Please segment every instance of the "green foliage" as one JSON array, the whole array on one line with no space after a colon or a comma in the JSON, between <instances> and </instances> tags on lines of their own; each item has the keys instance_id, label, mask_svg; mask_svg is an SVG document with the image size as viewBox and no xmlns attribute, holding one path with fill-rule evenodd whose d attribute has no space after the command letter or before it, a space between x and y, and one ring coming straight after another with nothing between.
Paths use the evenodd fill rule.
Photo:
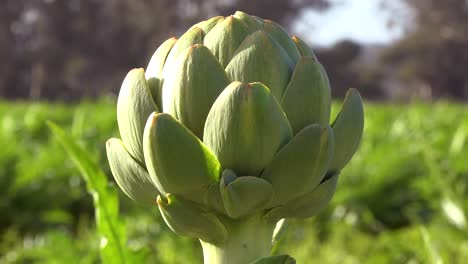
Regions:
<instances>
[{"instance_id":1,"label":"green foliage","mask_svg":"<svg viewBox=\"0 0 468 264\"><path fill-rule=\"evenodd\" d=\"M441 263L462 264L468 257L468 229L465 217L468 212L468 143L468 120L464 119L468 106L440 102L435 104L381 105L366 103L366 124L361 146L355 157L340 175L336 193L331 204L314 219L290 221L288 229L275 254L289 253L300 263ZM53 138L46 126L45 120L51 120L69 132L68 137L80 139L79 145L86 149L85 159L101 166L99 189L108 190L107 182L113 182L105 155L105 141L110 135L117 136L117 125L115 121L115 99L81 103L76 105L13 102L0 102L0 187L2 191L0 198L0 263L99 263L100 239L99 228L94 226L94 211L92 198L87 192L85 184L58 141ZM198 241L174 235L164 223L156 207L140 207L120 192L120 216L112 220L126 226L127 238L118 236L123 249L142 259L141 263L202 263L202 256ZM117 212L116 203L106 198L109 207ZM339 106L333 108L335 116Z\"/></svg>"},{"instance_id":2,"label":"green foliage","mask_svg":"<svg viewBox=\"0 0 468 264\"><path fill-rule=\"evenodd\" d=\"M117 194L117 190L113 186L109 186L106 176L97 163L91 159L85 149L77 144L73 138L62 129L53 123L49 122L48 124L53 134L65 149L70 157L78 168L87 185L88 192L92 195L94 204L96 221L100 242L100 248L101 258L104 263L123 263L127 262L128 255L125 244L126 240L126 232L124 224L121 221L119 215L119 203Z\"/></svg>"}]
</instances>

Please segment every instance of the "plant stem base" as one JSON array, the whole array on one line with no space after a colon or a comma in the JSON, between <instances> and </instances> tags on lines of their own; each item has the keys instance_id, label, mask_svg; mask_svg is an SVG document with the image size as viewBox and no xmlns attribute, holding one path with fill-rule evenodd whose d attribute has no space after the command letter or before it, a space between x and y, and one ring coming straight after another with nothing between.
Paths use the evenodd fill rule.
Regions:
<instances>
[{"instance_id":1,"label":"plant stem base","mask_svg":"<svg viewBox=\"0 0 468 264\"><path fill-rule=\"evenodd\" d=\"M226 226L228 233L228 239L222 245L214 245L201 240L200 239L203 250L204 260L204 264L248 264L260 258L265 257L270 255L272 235L275 225L264 221L260 215L257 215L249 218L236 220L228 219L223 219L223 222Z\"/></svg>"}]
</instances>

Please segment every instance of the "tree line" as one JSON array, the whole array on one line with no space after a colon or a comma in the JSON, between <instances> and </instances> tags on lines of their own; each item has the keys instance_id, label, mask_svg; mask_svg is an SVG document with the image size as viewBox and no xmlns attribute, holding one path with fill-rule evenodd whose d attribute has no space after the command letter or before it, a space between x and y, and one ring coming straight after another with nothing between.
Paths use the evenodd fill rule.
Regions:
<instances>
[{"instance_id":1,"label":"tree line","mask_svg":"<svg viewBox=\"0 0 468 264\"><path fill-rule=\"evenodd\" d=\"M117 92L128 69L134 67L144 67L159 43L170 37L179 35L187 28L196 22L215 15L230 15L237 9L279 22L291 30L294 20L306 9L327 10L332 4L327 0L270 1L232 0L217 1L213 0L71 0L67 1L51 0L2 0L0 7L0 97L13 98L76 100L85 97L94 97ZM404 11L396 9L393 16L406 30L402 38L386 46L365 46L345 39L331 47L322 47L315 51L327 70L335 96L343 96L348 87L358 87L365 97L373 99L406 99L415 97L431 99L442 97L461 99L468 98L468 10L467 0L401 0L405 7Z\"/></svg>"}]
</instances>

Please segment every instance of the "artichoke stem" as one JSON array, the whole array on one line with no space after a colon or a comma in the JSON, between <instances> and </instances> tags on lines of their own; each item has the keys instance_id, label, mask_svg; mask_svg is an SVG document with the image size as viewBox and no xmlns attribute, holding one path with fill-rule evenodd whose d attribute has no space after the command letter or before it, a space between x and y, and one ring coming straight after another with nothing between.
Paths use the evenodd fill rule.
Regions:
<instances>
[{"instance_id":1,"label":"artichoke stem","mask_svg":"<svg viewBox=\"0 0 468 264\"><path fill-rule=\"evenodd\" d=\"M272 244L272 236L275 225L265 221L259 214L251 217L237 220L227 219L222 220L228 231L228 238L222 245L216 245L200 240L203 250L204 260L204 264L248 264L256 260L270 255Z\"/></svg>"}]
</instances>

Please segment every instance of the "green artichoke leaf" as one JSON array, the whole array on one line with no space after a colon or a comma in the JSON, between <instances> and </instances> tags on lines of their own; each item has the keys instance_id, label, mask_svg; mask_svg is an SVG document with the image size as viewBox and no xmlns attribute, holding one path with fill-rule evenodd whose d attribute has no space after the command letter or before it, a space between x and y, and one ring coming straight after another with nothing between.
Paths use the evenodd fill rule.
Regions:
<instances>
[{"instance_id":1,"label":"green artichoke leaf","mask_svg":"<svg viewBox=\"0 0 468 264\"><path fill-rule=\"evenodd\" d=\"M230 16L223 21L218 24L205 36L204 41L204 45L208 47L216 58L218 59L221 65L225 68L233 57L237 49L245 38L248 36L250 32L245 25L241 21L234 17Z\"/></svg>"},{"instance_id":2,"label":"green artichoke leaf","mask_svg":"<svg viewBox=\"0 0 468 264\"><path fill-rule=\"evenodd\" d=\"M279 102L288 83L294 67L294 63L281 46L264 31L256 31L247 37L241 44L225 69L231 81L250 82L260 82L267 86Z\"/></svg>"},{"instance_id":3,"label":"green artichoke leaf","mask_svg":"<svg viewBox=\"0 0 468 264\"><path fill-rule=\"evenodd\" d=\"M204 205L208 208L222 214L227 215L224 206L222 199L219 184L221 183L217 182L212 184L205 190L203 197L204 197Z\"/></svg>"},{"instance_id":4,"label":"green artichoke leaf","mask_svg":"<svg viewBox=\"0 0 468 264\"><path fill-rule=\"evenodd\" d=\"M284 29L283 27L282 27L278 24L270 20L264 20L264 31L265 31L271 35L280 45L286 52L292 60L294 63L298 62L301 57L301 54L295 43Z\"/></svg>"},{"instance_id":5,"label":"green artichoke leaf","mask_svg":"<svg viewBox=\"0 0 468 264\"><path fill-rule=\"evenodd\" d=\"M140 164L144 164L143 147L143 134L146 121L151 113L158 110L158 109L153 99L145 78L145 73L143 69L132 69L126 76L121 87L118 98L117 107L117 118L119 130L123 141L128 151Z\"/></svg>"},{"instance_id":6,"label":"green artichoke leaf","mask_svg":"<svg viewBox=\"0 0 468 264\"><path fill-rule=\"evenodd\" d=\"M166 77L163 86L163 104L164 112L171 114L175 117L198 137L202 139L205 121L211 106L219 95L230 82L223 68L215 57L211 53L208 48L200 44L192 46L181 53L173 65L172 70Z\"/></svg>"},{"instance_id":7,"label":"green artichoke leaf","mask_svg":"<svg viewBox=\"0 0 468 264\"><path fill-rule=\"evenodd\" d=\"M263 28L263 24L261 19L256 19L255 17L241 11L236 11L234 15L232 16L238 19L246 25L250 31L251 32L264 29Z\"/></svg>"},{"instance_id":8,"label":"green artichoke leaf","mask_svg":"<svg viewBox=\"0 0 468 264\"><path fill-rule=\"evenodd\" d=\"M194 27L189 30L180 37L174 45L168 55L165 62L162 74L162 80L172 71L172 65L176 60L179 54L186 49L196 44L202 44L203 42L204 33L202 29L198 27Z\"/></svg>"},{"instance_id":9,"label":"green artichoke leaf","mask_svg":"<svg viewBox=\"0 0 468 264\"><path fill-rule=\"evenodd\" d=\"M271 207L286 203L286 202L313 190L321 181L325 175L333 155L333 132L330 126L322 127L316 124L313 124L303 129L286 145L277 153L271 163L265 168L260 177L266 180L272 184L274 189L274 199L271 204Z\"/></svg>"},{"instance_id":10,"label":"green artichoke leaf","mask_svg":"<svg viewBox=\"0 0 468 264\"><path fill-rule=\"evenodd\" d=\"M334 133L335 145L334 156L330 166L329 171L333 173L338 172L348 163L358 148L362 135L364 127L364 112L362 100L359 93L356 89L349 89L346 96L341 110L332 124L332 126Z\"/></svg>"},{"instance_id":11,"label":"green artichoke leaf","mask_svg":"<svg viewBox=\"0 0 468 264\"><path fill-rule=\"evenodd\" d=\"M197 27L201 29L202 29L203 33L206 34L212 30L217 24L222 22L225 18L222 16L216 16L204 21L202 21L192 26L189 30L190 30Z\"/></svg>"},{"instance_id":12,"label":"green artichoke leaf","mask_svg":"<svg viewBox=\"0 0 468 264\"><path fill-rule=\"evenodd\" d=\"M238 82L233 82L222 92L213 105L208 115L204 130L203 141L217 156L224 168L230 168L240 175L252 175L257 176L264 167L270 163L276 152L292 138L292 130L286 117L279 104L271 94L267 87L260 83L245 84Z\"/></svg>"},{"instance_id":13,"label":"green artichoke leaf","mask_svg":"<svg viewBox=\"0 0 468 264\"><path fill-rule=\"evenodd\" d=\"M283 218L307 218L317 214L327 206L331 200L334 194L336 187L338 179L338 174L336 174L325 180L312 191L289 202L282 206L276 207L267 212L264 217L269 221L275 222Z\"/></svg>"},{"instance_id":14,"label":"green artichoke leaf","mask_svg":"<svg viewBox=\"0 0 468 264\"><path fill-rule=\"evenodd\" d=\"M282 107L288 119L295 134L308 125L316 123L323 126L328 125L330 121L331 103L331 91L327 75L321 64L315 59L311 57L302 57L297 64L291 79L286 89L281 102Z\"/></svg>"},{"instance_id":15,"label":"green artichoke leaf","mask_svg":"<svg viewBox=\"0 0 468 264\"><path fill-rule=\"evenodd\" d=\"M142 204L154 204L158 195L160 194L148 173L127 151L123 143L120 139L112 138L106 142L107 157L108 157L111 170L115 180L122 191L133 200Z\"/></svg>"},{"instance_id":16,"label":"green artichoke leaf","mask_svg":"<svg viewBox=\"0 0 468 264\"><path fill-rule=\"evenodd\" d=\"M291 257L288 255L274 255L276 256L271 256L262 258L251 263L252 264L294 264L296 263L295 259Z\"/></svg>"},{"instance_id":17,"label":"green artichoke leaf","mask_svg":"<svg viewBox=\"0 0 468 264\"><path fill-rule=\"evenodd\" d=\"M144 134L144 149L145 159L149 173L155 183L157 183L158 188L163 194L170 193L182 196L196 202L203 203L205 189L218 180L221 173L221 167L219 162L214 154L191 132L170 115L166 113L154 113L149 117Z\"/></svg>"},{"instance_id":18,"label":"green artichoke leaf","mask_svg":"<svg viewBox=\"0 0 468 264\"><path fill-rule=\"evenodd\" d=\"M293 36L292 39L293 41L296 45L300 52L303 57L312 57L316 59L317 61L317 58L314 52L313 51L303 40L296 36Z\"/></svg>"},{"instance_id":19,"label":"green artichoke leaf","mask_svg":"<svg viewBox=\"0 0 468 264\"><path fill-rule=\"evenodd\" d=\"M273 188L270 183L260 178L252 176L245 176L237 177L231 173L223 173L223 174L220 184L220 190L225 210L228 216L235 219L243 217L257 211L265 208L271 200L273 195Z\"/></svg>"},{"instance_id":20,"label":"green artichoke leaf","mask_svg":"<svg viewBox=\"0 0 468 264\"><path fill-rule=\"evenodd\" d=\"M214 215L203 210L196 204L172 194L167 194L164 196L160 194L157 198L157 203L163 219L172 231L179 235L193 237L215 245L222 245L227 238L227 230L221 221Z\"/></svg>"},{"instance_id":21,"label":"green artichoke leaf","mask_svg":"<svg viewBox=\"0 0 468 264\"><path fill-rule=\"evenodd\" d=\"M157 105L159 110L162 111L162 82L160 81L162 77L162 71L167 57L170 51L178 39L174 37L167 40L161 44L155 52L152 57L147 67L145 74L146 79L153 98Z\"/></svg>"}]
</instances>

